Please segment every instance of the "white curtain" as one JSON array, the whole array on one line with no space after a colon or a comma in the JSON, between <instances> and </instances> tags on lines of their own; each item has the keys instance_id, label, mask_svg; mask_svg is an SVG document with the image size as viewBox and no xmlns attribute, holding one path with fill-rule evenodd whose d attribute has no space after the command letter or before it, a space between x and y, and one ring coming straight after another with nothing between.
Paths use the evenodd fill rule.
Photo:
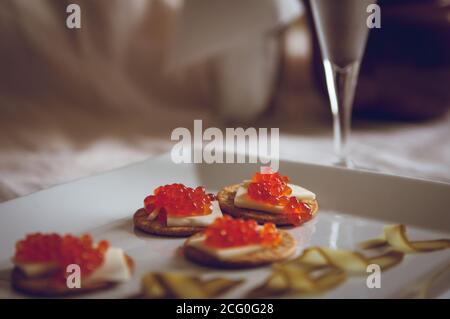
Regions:
<instances>
[{"instance_id":1,"label":"white curtain","mask_svg":"<svg viewBox=\"0 0 450 319\"><path fill-rule=\"evenodd\" d=\"M164 61L171 32L181 1L166 0L4 0L0 2L0 48L0 96L5 101L8 97L37 98L43 101L47 98L62 98L68 103L75 102L79 106L95 103L98 107L105 106L112 108L127 110L131 107L145 107L150 96L167 97L177 101L177 96L173 96L174 91L178 93L179 100L186 101L186 97L193 97L196 102L204 100L206 90L203 66L199 64L190 69L166 75L163 69ZM67 29L65 22L67 15L66 6L71 3L80 4L82 15L82 29ZM4 103L0 106L3 108L12 103Z\"/></svg>"}]
</instances>

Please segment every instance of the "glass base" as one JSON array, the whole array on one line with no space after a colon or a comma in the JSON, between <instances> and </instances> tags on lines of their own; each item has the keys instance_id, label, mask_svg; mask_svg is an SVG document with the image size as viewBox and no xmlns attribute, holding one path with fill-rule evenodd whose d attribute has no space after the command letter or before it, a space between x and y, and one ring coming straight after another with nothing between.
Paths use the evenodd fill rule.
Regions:
<instances>
[{"instance_id":1,"label":"glass base","mask_svg":"<svg viewBox=\"0 0 450 319\"><path fill-rule=\"evenodd\" d=\"M340 159L337 159L332 163L334 166L346 168L353 169L355 168L355 166L354 162L348 159L344 159L338 158Z\"/></svg>"},{"instance_id":2,"label":"glass base","mask_svg":"<svg viewBox=\"0 0 450 319\"><path fill-rule=\"evenodd\" d=\"M379 170L377 168L360 165L349 159L338 159L333 162L332 163L333 166L350 169L362 170L367 171L375 172L379 172Z\"/></svg>"}]
</instances>

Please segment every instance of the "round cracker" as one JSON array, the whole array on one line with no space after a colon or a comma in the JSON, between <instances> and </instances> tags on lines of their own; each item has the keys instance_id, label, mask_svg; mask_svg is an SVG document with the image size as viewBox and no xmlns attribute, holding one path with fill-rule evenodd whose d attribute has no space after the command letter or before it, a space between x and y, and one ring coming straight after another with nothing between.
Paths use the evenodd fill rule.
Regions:
<instances>
[{"instance_id":1,"label":"round cracker","mask_svg":"<svg viewBox=\"0 0 450 319\"><path fill-rule=\"evenodd\" d=\"M237 191L241 184L236 184L230 186L224 187L217 195L217 199L219 202L220 207L223 212L234 217L238 218L249 219L253 219L261 224L270 222L275 224L278 226L292 226L292 223L288 221L288 216L285 214L277 214L271 213L255 210L243 208L236 207L234 204L234 199ZM316 199L311 201L303 201L311 207L313 217L317 213L318 209L318 203Z\"/></svg>"},{"instance_id":2,"label":"round cracker","mask_svg":"<svg viewBox=\"0 0 450 319\"><path fill-rule=\"evenodd\" d=\"M204 227L178 226L170 227L163 225L156 220L148 220L148 214L143 207L135 212L133 219L135 227L145 232L150 234L162 236L177 237L187 237L204 230Z\"/></svg>"},{"instance_id":3,"label":"round cracker","mask_svg":"<svg viewBox=\"0 0 450 319\"><path fill-rule=\"evenodd\" d=\"M58 297L83 294L110 288L116 285L118 283L105 281L106 282L94 282L82 283L81 288L68 288L64 283L56 282L49 277L28 278L17 266L13 270L11 275L13 288L18 291L32 296L49 297ZM125 254L126 261L129 268L130 272L134 272L134 260L129 256Z\"/></svg>"},{"instance_id":4,"label":"round cracker","mask_svg":"<svg viewBox=\"0 0 450 319\"><path fill-rule=\"evenodd\" d=\"M198 233L187 239L183 247L184 255L190 260L197 263L208 266L222 268L226 268L230 269L235 268L248 268L261 266L281 261L293 255L296 249L296 241L288 232L280 230L282 240L280 244L274 247L269 247L259 251L257 251L243 255L224 259L208 253L190 244L190 241L203 235L203 233Z\"/></svg>"}]
</instances>

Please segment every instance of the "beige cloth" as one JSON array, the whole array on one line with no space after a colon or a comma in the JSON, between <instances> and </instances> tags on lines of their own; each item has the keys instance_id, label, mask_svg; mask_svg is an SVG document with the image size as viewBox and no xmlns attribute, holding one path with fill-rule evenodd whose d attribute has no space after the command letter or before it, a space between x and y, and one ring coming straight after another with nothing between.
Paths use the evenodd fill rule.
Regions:
<instances>
[{"instance_id":1,"label":"beige cloth","mask_svg":"<svg viewBox=\"0 0 450 319\"><path fill-rule=\"evenodd\" d=\"M205 66L201 65L175 73L167 74L163 67L168 45L167 41L177 14L177 0L100 0L96 1L84 0L75 1L55 0L3 0L0 4L0 200L5 200L83 176L129 163L167 149L168 135L173 126L189 126L191 116L202 117L208 105L208 85ZM66 7L70 3L79 3L82 9L82 30L70 30L65 27Z\"/></svg>"},{"instance_id":2,"label":"beige cloth","mask_svg":"<svg viewBox=\"0 0 450 319\"><path fill-rule=\"evenodd\" d=\"M0 201L6 200L58 184L131 163L168 151L171 147L170 134L174 128L181 126L191 128L193 119L205 119L204 125L220 125L211 106L207 61L182 72L167 74L162 67L167 49L167 40L177 13L175 0L95 0L66 1L58 0L1 0L0 8ZM354 160L359 164L398 174L450 181L450 116L435 122L420 124L406 124L356 123L354 135ZM280 127L282 133L280 150L282 158L328 163L332 157L331 126L328 108L314 90L311 83L299 76L301 87L281 87L273 111L252 125L263 127ZM65 17L65 4L74 2L82 3L83 7L89 7L89 15L83 22L83 31L70 31L61 26ZM299 56L301 66L309 66L307 47L293 49L298 55L287 61L286 68L299 69Z\"/></svg>"}]
</instances>

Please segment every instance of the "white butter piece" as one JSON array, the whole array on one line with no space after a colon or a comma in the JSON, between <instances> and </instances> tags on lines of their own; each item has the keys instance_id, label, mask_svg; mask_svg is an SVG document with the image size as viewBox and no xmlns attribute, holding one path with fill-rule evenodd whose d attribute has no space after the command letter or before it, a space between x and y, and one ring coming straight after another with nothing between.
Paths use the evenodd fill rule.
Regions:
<instances>
[{"instance_id":1,"label":"white butter piece","mask_svg":"<svg viewBox=\"0 0 450 319\"><path fill-rule=\"evenodd\" d=\"M43 276L44 276L53 272L57 269L57 265L54 263L47 263L49 262L41 263L30 263L14 262L14 263L27 277L32 278Z\"/></svg>"},{"instance_id":2,"label":"white butter piece","mask_svg":"<svg viewBox=\"0 0 450 319\"><path fill-rule=\"evenodd\" d=\"M125 254L121 248L110 247L105 253L105 258L103 264L90 275L87 279L87 281L103 281L120 282L128 280L131 276L131 274L125 258ZM25 273L28 278L35 278L49 274L57 270L57 265L53 263L25 263L15 262L15 265Z\"/></svg>"},{"instance_id":3,"label":"white butter piece","mask_svg":"<svg viewBox=\"0 0 450 319\"><path fill-rule=\"evenodd\" d=\"M173 217L167 216L167 226L171 227L178 226L204 227L208 226L208 225L212 224L215 219L223 216L219 205L218 201L214 201L210 204L212 205L212 210L210 214L206 215L199 216L179 217Z\"/></svg>"},{"instance_id":4,"label":"white butter piece","mask_svg":"<svg viewBox=\"0 0 450 319\"><path fill-rule=\"evenodd\" d=\"M92 273L87 279L89 281L99 281L120 282L127 281L131 276L130 270L127 263L123 249L111 247L105 252L105 256L103 264Z\"/></svg>"},{"instance_id":5,"label":"white butter piece","mask_svg":"<svg viewBox=\"0 0 450 319\"><path fill-rule=\"evenodd\" d=\"M205 236L201 236L190 240L189 244L209 254L222 259L226 259L234 257L248 254L259 251L266 248L261 245L249 245L237 247L227 248L220 248L210 247L205 244Z\"/></svg>"},{"instance_id":6,"label":"white butter piece","mask_svg":"<svg viewBox=\"0 0 450 319\"><path fill-rule=\"evenodd\" d=\"M234 201L234 205L237 207L257 210L272 213L283 213L283 206L273 205L255 200L250 197L247 192L248 187L248 183L244 182L238 189ZM316 196L314 193L302 187L292 184L287 185L293 190L290 196L294 196L300 201L315 200Z\"/></svg>"}]
</instances>

